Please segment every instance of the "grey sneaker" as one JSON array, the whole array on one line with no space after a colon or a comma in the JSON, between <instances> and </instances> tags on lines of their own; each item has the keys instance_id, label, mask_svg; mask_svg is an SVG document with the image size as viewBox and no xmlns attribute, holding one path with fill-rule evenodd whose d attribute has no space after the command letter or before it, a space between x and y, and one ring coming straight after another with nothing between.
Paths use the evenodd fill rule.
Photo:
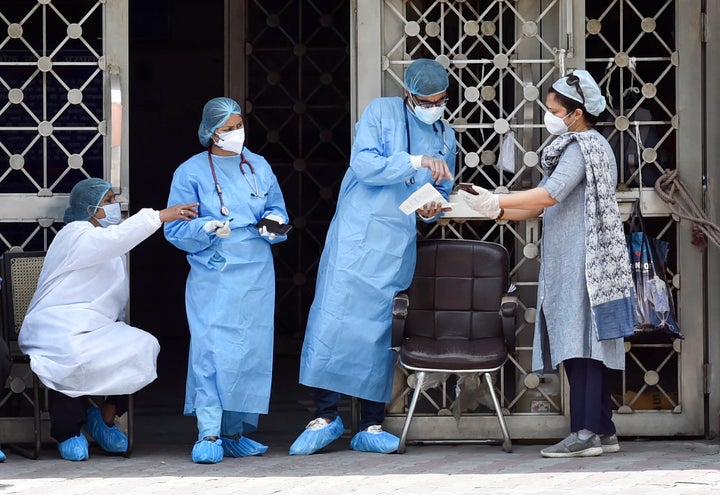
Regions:
<instances>
[{"instance_id":1,"label":"grey sneaker","mask_svg":"<svg viewBox=\"0 0 720 495\"><path fill-rule=\"evenodd\" d=\"M600 440L603 453L615 453L620 451L620 446L616 434L609 435L599 435Z\"/></svg>"},{"instance_id":2,"label":"grey sneaker","mask_svg":"<svg viewBox=\"0 0 720 495\"><path fill-rule=\"evenodd\" d=\"M598 456L603 453L600 439L597 434L584 441L579 440L577 433L572 433L560 442L556 444L541 450L541 456L549 458L583 457Z\"/></svg>"}]
</instances>

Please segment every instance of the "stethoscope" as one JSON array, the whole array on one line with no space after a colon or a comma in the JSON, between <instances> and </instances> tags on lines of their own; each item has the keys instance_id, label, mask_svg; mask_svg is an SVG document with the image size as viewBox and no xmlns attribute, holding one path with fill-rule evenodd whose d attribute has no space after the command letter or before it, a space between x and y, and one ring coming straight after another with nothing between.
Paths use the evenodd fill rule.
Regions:
<instances>
[{"instance_id":1,"label":"stethoscope","mask_svg":"<svg viewBox=\"0 0 720 495\"><path fill-rule=\"evenodd\" d=\"M255 197L259 198L268 196L265 194L260 194L258 183L254 168L251 163L247 161L242 153L240 155L241 160L239 166L241 172L246 182L253 192L251 192L251 197ZM229 216L230 212L229 208L224 204L222 188L219 183L212 159L211 146L208 149L208 158L216 190L218 194L221 206L221 210L220 211L223 216ZM244 165L248 166L252 175L254 184L250 182L244 169Z\"/></svg>"},{"instance_id":2,"label":"stethoscope","mask_svg":"<svg viewBox=\"0 0 720 495\"><path fill-rule=\"evenodd\" d=\"M411 149L410 130L409 125L408 114L409 112L408 99L406 96L404 99L404 120L406 132L407 150L410 155ZM442 123L434 122L432 125L435 133L437 134L439 125L441 133L441 137L443 145L441 150L439 152L440 156L445 156L445 150L447 147L445 139L445 127Z\"/></svg>"},{"instance_id":3,"label":"stethoscope","mask_svg":"<svg viewBox=\"0 0 720 495\"><path fill-rule=\"evenodd\" d=\"M408 116L409 110L408 99L407 95L404 99L404 120L406 132L406 136L407 148L408 154L412 154L411 151L411 147L410 132ZM445 150L447 146L445 140L445 126L440 122L441 133L441 137L443 145L441 150L439 152L440 156L445 156ZM438 130L437 125L439 124L435 121L432 125L435 133L437 134ZM415 180L416 179L412 178L407 181L408 185L414 184Z\"/></svg>"}]
</instances>

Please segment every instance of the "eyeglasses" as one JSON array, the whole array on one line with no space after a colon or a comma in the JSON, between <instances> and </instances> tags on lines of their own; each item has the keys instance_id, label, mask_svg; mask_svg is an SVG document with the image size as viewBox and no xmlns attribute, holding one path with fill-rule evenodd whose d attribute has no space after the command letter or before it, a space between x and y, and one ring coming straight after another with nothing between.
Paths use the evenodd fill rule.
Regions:
<instances>
[{"instance_id":1,"label":"eyeglasses","mask_svg":"<svg viewBox=\"0 0 720 495\"><path fill-rule=\"evenodd\" d=\"M417 95L411 95L412 98L415 105L425 109L429 109L435 107L440 107L445 105L449 102L449 97L445 96L437 100L424 100L418 99Z\"/></svg>"},{"instance_id":2,"label":"eyeglasses","mask_svg":"<svg viewBox=\"0 0 720 495\"><path fill-rule=\"evenodd\" d=\"M572 74L568 76L567 77L567 84L574 87L577 91L579 95L582 99L582 104L584 105L585 104L585 100L578 76Z\"/></svg>"}]
</instances>

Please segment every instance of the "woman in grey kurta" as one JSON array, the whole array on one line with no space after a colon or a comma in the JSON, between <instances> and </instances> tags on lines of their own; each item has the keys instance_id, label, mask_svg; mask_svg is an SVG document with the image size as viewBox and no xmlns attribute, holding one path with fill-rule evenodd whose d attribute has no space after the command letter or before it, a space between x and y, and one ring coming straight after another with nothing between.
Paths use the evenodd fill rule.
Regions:
<instances>
[{"instance_id":1,"label":"woman in grey kurta","mask_svg":"<svg viewBox=\"0 0 720 495\"><path fill-rule=\"evenodd\" d=\"M587 357L603 362L607 368L623 370L625 364L623 339L598 340L593 338L592 319L585 272L585 223L584 206L586 177L585 165L580 146L576 141L566 147L553 173L542 180L539 187L546 189L557 204L544 210L541 246L541 265L538 280L538 299L532 365L533 370L541 373L555 371L560 363L570 358ZM618 180L613 153L607 141L595 129L586 132L595 134L604 146L613 165L611 169L613 184Z\"/></svg>"},{"instance_id":2,"label":"woman in grey kurta","mask_svg":"<svg viewBox=\"0 0 720 495\"><path fill-rule=\"evenodd\" d=\"M634 325L633 294L629 260L615 194L617 178L616 165L610 144L593 128L605 106L605 100L593 78L585 70L577 70L553 83L546 100L547 110L544 121L548 131L558 137L543 150L542 162L544 177L537 188L510 195L501 195L476 187L477 195L461 192L469 205L482 214L492 219L522 220L543 214L543 229L532 369L541 372L553 372L562 362L570 384L571 434L560 442L541 451L544 457L586 457L619 450L612 413L610 369L624 369L624 336L632 334Z\"/></svg>"}]
</instances>

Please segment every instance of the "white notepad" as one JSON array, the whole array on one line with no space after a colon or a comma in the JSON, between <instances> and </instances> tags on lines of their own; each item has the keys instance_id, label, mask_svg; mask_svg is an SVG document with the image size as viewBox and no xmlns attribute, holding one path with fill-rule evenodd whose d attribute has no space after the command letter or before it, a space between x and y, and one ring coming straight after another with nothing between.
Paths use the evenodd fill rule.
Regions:
<instances>
[{"instance_id":1,"label":"white notepad","mask_svg":"<svg viewBox=\"0 0 720 495\"><path fill-rule=\"evenodd\" d=\"M452 207L453 203L449 203L436 188L429 183L426 183L407 198L399 207L407 215L414 213L418 209L431 202L435 202L441 204L443 208L448 208Z\"/></svg>"}]
</instances>

